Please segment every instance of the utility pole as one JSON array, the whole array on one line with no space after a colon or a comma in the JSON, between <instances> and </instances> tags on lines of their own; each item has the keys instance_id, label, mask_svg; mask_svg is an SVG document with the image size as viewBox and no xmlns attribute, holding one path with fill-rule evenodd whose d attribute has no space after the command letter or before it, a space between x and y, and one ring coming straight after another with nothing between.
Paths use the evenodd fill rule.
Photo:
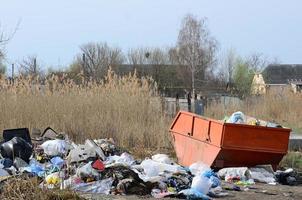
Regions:
<instances>
[{"instance_id":1,"label":"utility pole","mask_svg":"<svg viewBox=\"0 0 302 200\"><path fill-rule=\"evenodd\" d=\"M36 58L34 58L34 75L38 74L37 73L37 67L36 62Z\"/></svg>"},{"instance_id":2,"label":"utility pole","mask_svg":"<svg viewBox=\"0 0 302 200\"><path fill-rule=\"evenodd\" d=\"M11 73L12 79L12 83L14 83L14 63L12 63L12 68L11 72L12 74Z\"/></svg>"},{"instance_id":3,"label":"utility pole","mask_svg":"<svg viewBox=\"0 0 302 200\"><path fill-rule=\"evenodd\" d=\"M84 52L82 55L82 60L83 62L82 67L84 78L84 82L86 82L86 74L87 76L85 68L86 62L86 57Z\"/></svg>"}]
</instances>

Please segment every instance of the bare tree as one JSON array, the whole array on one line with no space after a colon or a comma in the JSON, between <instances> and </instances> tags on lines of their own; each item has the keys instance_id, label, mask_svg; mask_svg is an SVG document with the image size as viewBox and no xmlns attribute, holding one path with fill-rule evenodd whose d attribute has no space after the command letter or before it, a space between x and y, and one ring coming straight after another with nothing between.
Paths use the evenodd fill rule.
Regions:
<instances>
[{"instance_id":1,"label":"bare tree","mask_svg":"<svg viewBox=\"0 0 302 200\"><path fill-rule=\"evenodd\" d=\"M0 23L0 59L4 57L5 53L4 52L4 48L7 43L11 40L17 31L19 26L21 22L20 19L16 25L15 29L10 33L6 33L2 28Z\"/></svg>"},{"instance_id":2,"label":"bare tree","mask_svg":"<svg viewBox=\"0 0 302 200\"><path fill-rule=\"evenodd\" d=\"M247 61L249 68L255 72L260 73L267 65L271 63L271 62L268 57L261 53L254 53L247 57Z\"/></svg>"},{"instance_id":3,"label":"bare tree","mask_svg":"<svg viewBox=\"0 0 302 200\"><path fill-rule=\"evenodd\" d=\"M99 80L103 77L110 66L115 66L123 63L124 59L124 56L120 48L110 47L105 43L88 43L81 46L80 45L81 53L77 56L76 61L76 63L80 64L85 77L88 78L90 77L94 80Z\"/></svg>"},{"instance_id":4,"label":"bare tree","mask_svg":"<svg viewBox=\"0 0 302 200\"><path fill-rule=\"evenodd\" d=\"M232 48L228 50L227 51L222 61L223 70L226 71L227 78L227 82L230 83L234 82L233 81L233 77L236 64L236 61L237 57L234 49Z\"/></svg>"},{"instance_id":5,"label":"bare tree","mask_svg":"<svg viewBox=\"0 0 302 200\"><path fill-rule=\"evenodd\" d=\"M37 63L37 56L33 55L34 56L28 56L22 60L19 64L19 73L24 76L41 76L42 74L42 70L40 64Z\"/></svg>"},{"instance_id":6,"label":"bare tree","mask_svg":"<svg viewBox=\"0 0 302 200\"><path fill-rule=\"evenodd\" d=\"M127 56L127 62L130 64L135 66L138 65L148 64L148 59L150 55L150 51L149 48L145 48L141 47L139 48L135 48L129 49Z\"/></svg>"},{"instance_id":7,"label":"bare tree","mask_svg":"<svg viewBox=\"0 0 302 200\"><path fill-rule=\"evenodd\" d=\"M174 50L170 51L170 55L172 55L173 59L176 59L178 63L182 65L187 66L190 71L191 77L191 88L194 95L195 92L195 82L197 78L202 81L205 80L205 74L208 69L212 66L215 61L215 55L217 47L217 42L210 34L206 23L206 19L198 19L191 15L187 15L183 20L179 34L176 48ZM199 73L200 78L195 76Z\"/></svg>"}]
</instances>

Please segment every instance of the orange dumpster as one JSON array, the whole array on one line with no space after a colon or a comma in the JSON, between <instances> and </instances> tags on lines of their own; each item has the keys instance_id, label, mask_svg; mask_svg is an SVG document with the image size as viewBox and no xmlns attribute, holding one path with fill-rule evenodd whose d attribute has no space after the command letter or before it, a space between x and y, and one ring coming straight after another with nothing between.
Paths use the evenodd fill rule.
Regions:
<instances>
[{"instance_id":1,"label":"orange dumpster","mask_svg":"<svg viewBox=\"0 0 302 200\"><path fill-rule=\"evenodd\" d=\"M265 164L271 164L274 170L287 152L288 148L289 135L292 130L285 128L273 128L261 126L227 123L207 118L188 112L180 111L175 118L170 128L170 132L172 136L177 157L179 163L185 166L188 166L195 162L201 161L206 164L214 168L233 167L245 166L250 167Z\"/></svg>"}]
</instances>

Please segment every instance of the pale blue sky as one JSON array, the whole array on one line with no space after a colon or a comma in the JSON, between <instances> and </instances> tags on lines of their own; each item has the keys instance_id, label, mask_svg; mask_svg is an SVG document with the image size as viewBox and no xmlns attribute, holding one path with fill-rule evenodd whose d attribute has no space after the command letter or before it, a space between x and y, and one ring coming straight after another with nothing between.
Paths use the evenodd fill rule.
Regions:
<instances>
[{"instance_id":1,"label":"pale blue sky","mask_svg":"<svg viewBox=\"0 0 302 200\"><path fill-rule=\"evenodd\" d=\"M296 0L200 0L70 0L0 0L0 22L3 28L8 32L12 31L19 20L21 20L19 28L13 39L7 46L7 57L10 62L17 61L28 55L36 54L45 65L54 67L70 63L79 50L79 45L92 41L105 41L112 45L118 46L125 50L134 47L149 46L153 47L157 46L161 47L175 44L181 20L187 12L200 17L207 17L210 30L219 42L221 51L231 47L235 48L238 53L244 56L254 52L259 52L271 57L277 57L284 63L302 63L302 0Z\"/></svg>"}]
</instances>

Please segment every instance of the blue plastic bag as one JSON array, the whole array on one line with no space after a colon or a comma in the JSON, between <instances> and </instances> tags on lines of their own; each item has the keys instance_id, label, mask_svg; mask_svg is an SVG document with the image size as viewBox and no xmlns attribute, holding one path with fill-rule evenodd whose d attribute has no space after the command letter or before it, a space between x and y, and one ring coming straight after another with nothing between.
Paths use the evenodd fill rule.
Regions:
<instances>
[{"instance_id":1,"label":"blue plastic bag","mask_svg":"<svg viewBox=\"0 0 302 200\"><path fill-rule=\"evenodd\" d=\"M55 157L54 157L49 161L56 167L61 168L64 164L65 162L61 157L57 156Z\"/></svg>"},{"instance_id":2,"label":"blue plastic bag","mask_svg":"<svg viewBox=\"0 0 302 200\"><path fill-rule=\"evenodd\" d=\"M188 189L186 189L179 192L179 194L182 194L186 196L186 199L190 199L194 200L195 199L210 200L210 197L192 188Z\"/></svg>"}]
</instances>

